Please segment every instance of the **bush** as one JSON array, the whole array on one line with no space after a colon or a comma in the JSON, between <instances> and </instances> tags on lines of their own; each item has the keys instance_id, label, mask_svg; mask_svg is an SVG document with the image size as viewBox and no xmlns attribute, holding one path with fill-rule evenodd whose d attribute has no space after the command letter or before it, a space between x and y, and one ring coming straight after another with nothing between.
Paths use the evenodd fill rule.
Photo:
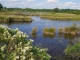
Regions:
<instances>
[{"instance_id":1,"label":"bush","mask_svg":"<svg viewBox=\"0 0 80 60\"><path fill-rule=\"evenodd\" d=\"M8 22L13 22L13 18L9 17L7 19Z\"/></svg>"},{"instance_id":2,"label":"bush","mask_svg":"<svg viewBox=\"0 0 80 60\"><path fill-rule=\"evenodd\" d=\"M68 45L66 49L64 51L65 54L69 56L74 58L75 57L80 57L80 42L78 43L77 43L72 46Z\"/></svg>"},{"instance_id":3,"label":"bush","mask_svg":"<svg viewBox=\"0 0 80 60\"><path fill-rule=\"evenodd\" d=\"M26 35L26 34L22 32L17 29L13 30L15 29L11 29L5 26L0 25L0 59L5 60L49 60L50 59L50 55L47 54L45 49L42 49L31 45L33 41L32 39L28 39L28 35Z\"/></svg>"}]
</instances>

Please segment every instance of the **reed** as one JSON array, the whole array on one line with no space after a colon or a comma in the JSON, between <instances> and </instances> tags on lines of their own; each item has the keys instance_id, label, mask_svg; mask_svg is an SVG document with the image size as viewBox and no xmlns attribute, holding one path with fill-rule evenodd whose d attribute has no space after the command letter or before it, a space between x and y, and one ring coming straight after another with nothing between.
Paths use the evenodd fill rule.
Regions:
<instances>
[{"instance_id":1,"label":"reed","mask_svg":"<svg viewBox=\"0 0 80 60\"><path fill-rule=\"evenodd\" d=\"M33 34L31 35L36 35L38 29L36 28L38 27L35 27L33 28L31 33Z\"/></svg>"},{"instance_id":2,"label":"reed","mask_svg":"<svg viewBox=\"0 0 80 60\"><path fill-rule=\"evenodd\" d=\"M63 33L73 34L74 35L79 34L80 30L80 28L75 24L70 25L72 26L66 27L65 28L65 32Z\"/></svg>"},{"instance_id":3,"label":"reed","mask_svg":"<svg viewBox=\"0 0 80 60\"><path fill-rule=\"evenodd\" d=\"M72 25L67 27L61 28L60 27L58 32L60 33L69 34L75 35L80 34L80 29L76 24L72 24Z\"/></svg>"},{"instance_id":4,"label":"reed","mask_svg":"<svg viewBox=\"0 0 80 60\"><path fill-rule=\"evenodd\" d=\"M63 33L64 32L64 28L60 27L59 29L59 33Z\"/></svg>"},{"instance_id":5,"label":"reed","mask_svg":"<svg viewBox=\"0 0 80 60\"><path fill-rule=\"evenodd\" d=\"M54 27L50 27L52 28L45 28L43 29L43 33L49 35L54 35L56 30Z\"/></svg>"}]
</instances>

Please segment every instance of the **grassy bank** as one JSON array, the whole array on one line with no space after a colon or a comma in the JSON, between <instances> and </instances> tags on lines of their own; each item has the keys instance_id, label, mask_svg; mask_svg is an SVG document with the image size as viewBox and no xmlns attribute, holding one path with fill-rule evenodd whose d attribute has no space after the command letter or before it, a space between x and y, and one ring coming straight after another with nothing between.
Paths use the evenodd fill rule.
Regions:
<instances>
[{"instance_id":1,"label":"grassy bank","mask_svg":"<svg viewBox=\"0 0 80 60\"><path fill-rule=\"evenodd\" d=\"M31 18L26 16L22 16L10 15L0 15L0 22L32 22L32 19Z\"/></svg>"},{"instance_id":2,"label":"grassy bank","mask_svg":"<svg viewBox=\"0 0 80 60\"><path fill-rule=\"evenodd\" d=\"M80 15L73 14L63 13L46 13L44 14L43 15L42 13L41 18L45 19L58 20L80 20Z\"/></svg>"},{"instance_id":3,"label":"grassy bank","mask_svg":"<svg viewBox=\"0 0 80 60\"><path fill-rule=\"evenodd\" d=\"M22 14L22 12L0 12L0 22L32 22L32 18L31 18L25 14Z\"/></svg>"}]
</instances>

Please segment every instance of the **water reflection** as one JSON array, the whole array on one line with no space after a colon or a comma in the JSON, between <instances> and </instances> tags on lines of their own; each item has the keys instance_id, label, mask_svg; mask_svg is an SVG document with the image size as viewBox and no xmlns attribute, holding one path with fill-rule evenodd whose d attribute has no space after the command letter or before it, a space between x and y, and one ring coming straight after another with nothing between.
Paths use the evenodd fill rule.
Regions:
<instances>
[{"instance_id":1,"label":"water reflection","mask_svg":"<svg viewBox=\"0 0 80 60\"><path fill-rule=\"evenodd\" d=\"M43 33L43 37L46 38L54 38L55 37L55 33L54 35L52 35L48 34L50 35L46 34Z\"/></svg>"},{"instance_id":2,"label":"water reflection","mask_svg":"<svg viewBox=\"0 0 80 60\"><path fill-rule=\"evenodd\" d=\"M68 39L71 40L78 36L78 35L66 34L64 34L64 39Z\"/></svg>"},{"instance_id":3,"label":"water reflection","mask_svg":"<svg viewBox=\"0 0 80 60\"><path fill-rule=\"evenodd\" d=\"M31 34L32 38L35 38L33 39L37 38L37 34Z\"/></svg>"}]
</instances>

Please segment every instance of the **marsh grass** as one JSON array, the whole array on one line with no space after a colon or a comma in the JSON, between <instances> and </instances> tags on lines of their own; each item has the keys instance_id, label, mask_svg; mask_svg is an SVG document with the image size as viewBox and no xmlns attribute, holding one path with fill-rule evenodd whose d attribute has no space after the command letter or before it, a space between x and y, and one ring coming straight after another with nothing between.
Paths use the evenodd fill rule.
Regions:
<instances>
[{"instance_id":1,"label":"marsh grass","mask_svg":"<svg viewBox=\"0 0 80 60\"><path fill-rule=\"evenodd\" d=\"M59 29L59 33L63 33L64 32L64 28L60 27Z\"/></svg>"},{"instance_id":2,"label":"marsh grass","mask_svg":"<svg viewBox=\"0 0 80 60\"><path fill-rule=\"evenodd\" d=\"M80 30L79 26L77 26L74 22L72 25L67 27L61 28L60 27L58 32L60 33L69 34L76 35L80 34Z\"/></svg>"},{"instance_id":3,"label":"marsh grass","mask_svg":"<svg viewBox=\"0 0 80 60\"><path fill-rule=\"evenodd\" d=\"M50 27L52 28L45 28L43 29L43 33L47 35L54 35L56 30L54 27Z\"/></svg>"},{"instance_id":4,"label":"marsh grass","mask_svg":"<svg viewBox=\"0 0 80 60\"><path fill-rule=\"evenodd\" d=\"M57 13L53 14L49 13L48 14L46 13L42 15L41 14L41 18L45 19L58 20L65 20L63 21L70 20L80 20L80 15L73 14L63 13Z\"/></svg>"},{"instance_id":5,"label":"marsh grass","mask_svg":"<svg viewBox=\"0 0 80 60\"><path fill-rule=\"evenodd\" d=\"M75 35L80 33L80 28L75 24L70 25L72 26L66 27L65 28L64 33L71 34Z\"/></svg>"},{"instance_id":6,"label":"marsh grass","mask_svg":"<svg viewBox=\"0 0 80 60\"><path fill-rule=\"evenodd\" d=\"M31 18L26 16L22 16L10 15L0 15L0 22L32 22L32 19Z\"/></svg>"},{"instance_id":7,"label":"marsh grass","mask_svg":"<svg viewBox=\"0 0 80 60\"><path fill-rule=\"evenodd\" d=\"M38 29L36 28L38 27L34 27L32 30L31 34L34 35L36 35Z\"/></svg>"}]
</instances>

